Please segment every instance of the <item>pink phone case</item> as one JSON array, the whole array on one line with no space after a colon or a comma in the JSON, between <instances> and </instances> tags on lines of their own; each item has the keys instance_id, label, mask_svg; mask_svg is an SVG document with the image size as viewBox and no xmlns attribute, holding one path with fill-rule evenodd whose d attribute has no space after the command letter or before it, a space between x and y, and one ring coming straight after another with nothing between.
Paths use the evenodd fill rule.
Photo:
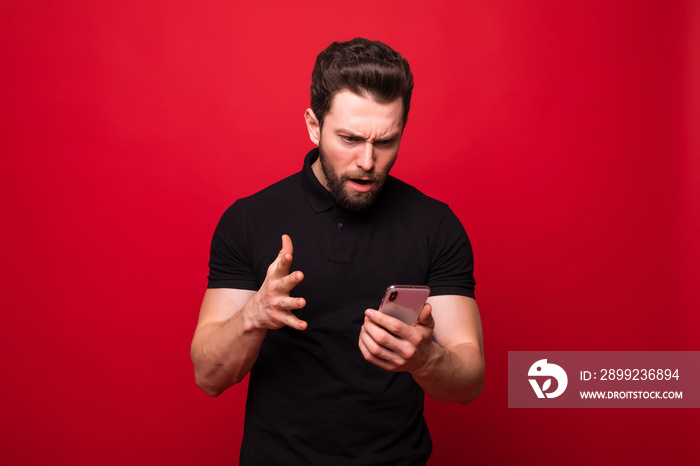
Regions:
<instances>
[{"instance_id":1,"label":"pink phone case","mask_svg":"<svg viewBox=\"0 0 700 466\"><path fill-rule=\"evenodd\" d=\"M430 288L426 286L392 285L386 289L387 291L378 310L390 316L397 318L408 325L414 325L430 293Z\"/></svg>"}]
</instances>

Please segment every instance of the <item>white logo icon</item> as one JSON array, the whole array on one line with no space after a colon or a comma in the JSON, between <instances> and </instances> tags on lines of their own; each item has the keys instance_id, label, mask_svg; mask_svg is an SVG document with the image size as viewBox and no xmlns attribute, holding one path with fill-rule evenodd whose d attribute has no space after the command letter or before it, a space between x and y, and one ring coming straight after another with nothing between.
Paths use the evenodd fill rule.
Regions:
<instances>
[{"instance_id":1,"label":"white logo icon","mask_svg":"<svg viewBox=\"0 0 700 466\"><path fill-rule=\"evenodd\" d=\"M541 359L534 363L530 368L528 372L528 376L543 377L549 377L540 388L537 380L532 378L528 379L538 398L555 398L561 395L566 389L568 382L568 378L566 373L559 365L547 363L547 359ZM552 377L557 380L557 387L555 391L551 392L547 392L551 385Z\"/></svg>"}]
</instances>

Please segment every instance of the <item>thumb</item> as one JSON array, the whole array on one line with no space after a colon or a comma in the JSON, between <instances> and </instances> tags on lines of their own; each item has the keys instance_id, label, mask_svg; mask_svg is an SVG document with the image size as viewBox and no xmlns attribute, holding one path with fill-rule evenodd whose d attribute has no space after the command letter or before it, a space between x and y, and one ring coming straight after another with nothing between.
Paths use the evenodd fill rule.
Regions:
<instances>
[{"instance_id":1,"label":"thumb","mask_svg":"<svg viewBox=\"0 0 700 466\"><path fill-rule=\"evenodd\" d=\"M293 244L291 239L287 234L283 234L282 237L282 248L280 252L280 254L284 255L287 254L293 254Z\"/></svg>"},{"instance_id":2,"label":"thumb","mask_svg":"<svg viewBox=\"0 0 700 466\"><path fill-rule=\"evenodd\" d=\"M433 329L435 325L432 315L432 306L426 302L423 307L419 316L416 322L416 325L421 325Z\"/></svg>"},{"instance_id":3,"label":"thumb","mask_svg":"<svg viewBox=\"0 0 700 466\"><path fill-rule=\"evenodd\" d=\"M291 239L288 235L284 234L282 237L282 248L279 253L277 259L273 262L268 270L274 272L280 279L290 273L289 272L292 263L293 247Z\"/></svg>"}]
</instances>

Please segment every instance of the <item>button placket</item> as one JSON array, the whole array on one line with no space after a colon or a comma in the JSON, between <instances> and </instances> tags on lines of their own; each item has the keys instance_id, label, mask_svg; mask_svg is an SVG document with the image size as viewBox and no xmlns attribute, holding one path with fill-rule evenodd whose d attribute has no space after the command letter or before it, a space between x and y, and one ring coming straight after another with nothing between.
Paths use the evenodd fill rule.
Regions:
<instances>
[{"instance_id":1,"label":"button placket","mask_svg":"<svg viewBox=\"0 0 700 466\"><path fill-rule=\"evenodd\" d=\"M352 247L350 243L350 239L348 236L348 225L346 221L343 217L339 216L335 218L334 226L335 225L334 231L332 234L334 239L333 242L332 256L334 261L341 262L346 262L350 260Z\"/></svg>"}]
</instances>

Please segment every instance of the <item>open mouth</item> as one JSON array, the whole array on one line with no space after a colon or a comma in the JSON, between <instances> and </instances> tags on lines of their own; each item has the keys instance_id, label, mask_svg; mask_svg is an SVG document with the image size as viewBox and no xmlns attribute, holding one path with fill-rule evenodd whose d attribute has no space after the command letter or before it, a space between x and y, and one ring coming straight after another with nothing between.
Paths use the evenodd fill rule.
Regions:
<instances>
[{"instance_id":1,"label":"open mouth","mask_svg":"<svg viewBox=\"0 0 700 466\"><path fill-rule=\"evenodd\" d=\"M375 181L371 179L359 178L349 178L348 180L351 188L355 191L360 192L367 192L372 189Z\"/></svg>"},{"instance_id":2,"label":"open mouth","mask_svg":"<svg viewBox=\"0 0 700 466\"><path fill-rule=\"evenodd\" d=\"M355 178L351 178L351 182L352 181L360 185L371 185L373 182L373 180L367 179Z\"/></svg>"}]
</instances>

